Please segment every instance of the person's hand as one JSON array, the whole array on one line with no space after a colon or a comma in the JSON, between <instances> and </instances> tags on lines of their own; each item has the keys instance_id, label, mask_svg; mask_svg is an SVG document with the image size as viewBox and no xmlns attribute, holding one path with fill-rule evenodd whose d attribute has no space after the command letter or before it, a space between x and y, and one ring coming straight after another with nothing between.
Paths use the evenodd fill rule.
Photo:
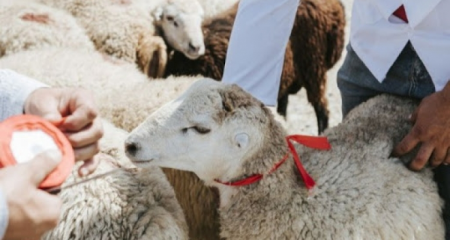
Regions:
<instances>
[{"instance_id":1,"label":"person's hand","mask_svg":"<svg viewBox=\"0 0 450 240\"><path fill-rule=\"evenodd\" d=\"M30 94L25 103L24 110L25 114L31 114L40 116L50 121L57 122L67 115L67 118L60 127L69 140L73 147L75 152L75 158L79 161L85 161L79 170L79 175L84 176L90 174L96 169L98 162L93 156L99 152L99 140L103 135L103 129L93 97L88 90L71 88L42 88L36 90Z\"/></svg>"},{"instance_id":2,"label":"person's hand","mask_svg":"<svg viewBox=\"0 0 450 240\"><path fill-rule=\"evenodd\" d=\"M37 188L49 173L53 171L61 160L61 154L57 151L51 151L39 155L31 161L13 166L2 168L0 171L0 187L6 199L9 213L9 219L4 239L28 239L26 240L39 239L46 232L52 229L57 225L59 218L62 204L61 200L57 197Z\"/></svg>"},{"instance_id":3,"label":"person's hand","mask_svg":"<svg viewBox=\"0 0 450 240\"><path fill-rule=\"evenodd\" d=\"M434 167L443 164L450 164L450 96L448 92L450 86L444 89L443 91L437 92L423 99L419 106L411 116L411 120L414 124L413 127L409 133L395 148L393 152L393 156L401 156L413 150L418 144L422 144L416 156L411 162L409 166L412 170L418 171L422 169L429 160L430 165Z\"/></svg>"}]
</instances>

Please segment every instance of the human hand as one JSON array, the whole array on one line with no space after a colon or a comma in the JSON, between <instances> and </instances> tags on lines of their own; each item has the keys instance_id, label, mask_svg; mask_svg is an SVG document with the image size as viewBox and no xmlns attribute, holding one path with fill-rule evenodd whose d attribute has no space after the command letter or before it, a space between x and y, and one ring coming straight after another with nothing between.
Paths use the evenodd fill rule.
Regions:
<instances>
[{"instance_id":1,"label":"human hand","mask_svg":"<svg viewBox=\"0 0 450 240\"><path fill-rule=\"evenodd\" d=\"M59 218L62 204L60 199L42 190L38 189L39 184L44 180L47 175L53 171L61 160L61 154L57 151L42 153L32 160L28 162L12 166L6 167L0 170L0 187L7 201L9 216L8 224L4 239L28 239L26 240L39 239L46 232L53 228L57 225Z\"/></svg>"},{"instance_id":2,"label":"human hand","mask_svg":"<svg viewBox=\"0 0 450 240\"><path fill-rule=\"evenodd\" d=\"M418 144L422 144L417 154L410 164L409 167L413 170L418 171L422 169L429 160L432 167L442 164L446 164L450 163L450 97L449 88L448 87L442 91L437 92L423 99L419 106L411 116L411 120L414 124L413 127L407 136L394 148L393 155L396 156L401 156L413 150Z\"/></svg>"},{"instance_id":3,"label":"human hand","mask_svg":"<svg viewBox=\"0 0 450 240\"><path fill-rule=\"evenodd\" d=\"M27 99L24 106L24 113L29 114L37 115L53 122L59 122L63 117L67 116L66 120L59 126L70 142L74 149L76 161L84 161L84 163L79 169L79 175L84 176L94 172L99 163L93 156L99 152L99 140L103 135L103 129L93 97L89 92L83 89L67 88L40 88L31 93Z\"/></svg>"}]
</instances>

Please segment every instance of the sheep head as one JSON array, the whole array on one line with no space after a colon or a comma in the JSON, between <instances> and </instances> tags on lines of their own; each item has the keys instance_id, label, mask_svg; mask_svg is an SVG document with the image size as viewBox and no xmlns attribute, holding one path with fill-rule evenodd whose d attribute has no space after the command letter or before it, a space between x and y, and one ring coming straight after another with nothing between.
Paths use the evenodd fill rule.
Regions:
<instances>
[{"instance_id":1,"label":"sheep head","mask_svg":"<svg viewBox=\"0 0 450 240\"><path fill-rule=\"evenodd\" d=\"M156 166L172 168L193 172L208 184L215 179L228 179L238 176L242 173L244 164L249 157L254 155L263 145L264 139L273 119L269 110L264 107L262 103L257 100L236 85L229 85L209 79L202 79L195 82L189 89L176 99L166 104L149 116L144 122L131 132L125 143L127 154L134 164L139 167Z\"/></svg>"},{"instance_id":2,"label":"sheep head","mask_svg":"<svg viewBox=\"0 0 450 240\"><path fill-rule=\"evenodd\" d=\"M157 24L160 28L165 39L169 46L182 53L189 59L194 60L203 55L205 51L204 38L202 28L202 23L204 14L202 6L197 1L187 0L168 0L166 4L159 6L153 14Z\"/></svg>"}]
</instances>

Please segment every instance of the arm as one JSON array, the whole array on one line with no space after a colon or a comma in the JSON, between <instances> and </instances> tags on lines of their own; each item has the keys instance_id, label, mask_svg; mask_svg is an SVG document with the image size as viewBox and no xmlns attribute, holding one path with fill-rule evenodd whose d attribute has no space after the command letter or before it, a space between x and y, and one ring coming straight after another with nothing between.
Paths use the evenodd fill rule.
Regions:
<instances>
[{"instance_id":1,"label":"arm","mask_svg":"<svg viewBox=\"0 0 450 240\"><path fill-rule=\"evenodd\" d=\"M285 50L291 33L297 10L300 0L241 0L233 28L228 49L224 72L222 81L229 84L234 83L238 85L268 106L275 106L277 102L278 93L284 60Z\"/></svg>"},{"instance_id":2,"label":"arm","mask_svg":"<svg viewBox=\"0 0 450 240\"><path fill-rule=\"evenodd\" d=\"M9 117L14 115L23 114L24 108L24 104L28 96L35 90L42 87L46 87L47 86L35 80L19 74L13 71L4 69L0 69L0 121L2 121Z\"/></svg>"}]
</instances>

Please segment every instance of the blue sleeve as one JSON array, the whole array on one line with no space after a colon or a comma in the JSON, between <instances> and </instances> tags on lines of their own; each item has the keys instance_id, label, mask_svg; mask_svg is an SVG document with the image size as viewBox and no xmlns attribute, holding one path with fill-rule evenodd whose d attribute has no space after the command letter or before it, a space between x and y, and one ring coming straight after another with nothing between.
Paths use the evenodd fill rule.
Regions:
<instances>
[{"instance_id":1,"label":"blue sleeve","mask_svg":"<svg viewBox=\"0 0 450 240\"><path fill-rule=\"evenodd\" d=\"M2 121L9 117L14 115L23 114L23 110L24 104L26 100L30 93L37 89L42 87L46 87L46 85L28 77L19 74L13 71L4 69L0 69L0 121Z\"/></svg>"},{"instance_id":2,"label":"blue sleeve","mask_svg":"<svg viewBox=\"0 0 450 240\"><path fill-rule=\"evenodd\" d=\"M277 102L278 93L284 60L285 51L293 26L300 0L241 0L231 35L229 43L222 82L227 83L234 83L238 85L268 106L275 106Z\"/></svg>"}]
</instances>

